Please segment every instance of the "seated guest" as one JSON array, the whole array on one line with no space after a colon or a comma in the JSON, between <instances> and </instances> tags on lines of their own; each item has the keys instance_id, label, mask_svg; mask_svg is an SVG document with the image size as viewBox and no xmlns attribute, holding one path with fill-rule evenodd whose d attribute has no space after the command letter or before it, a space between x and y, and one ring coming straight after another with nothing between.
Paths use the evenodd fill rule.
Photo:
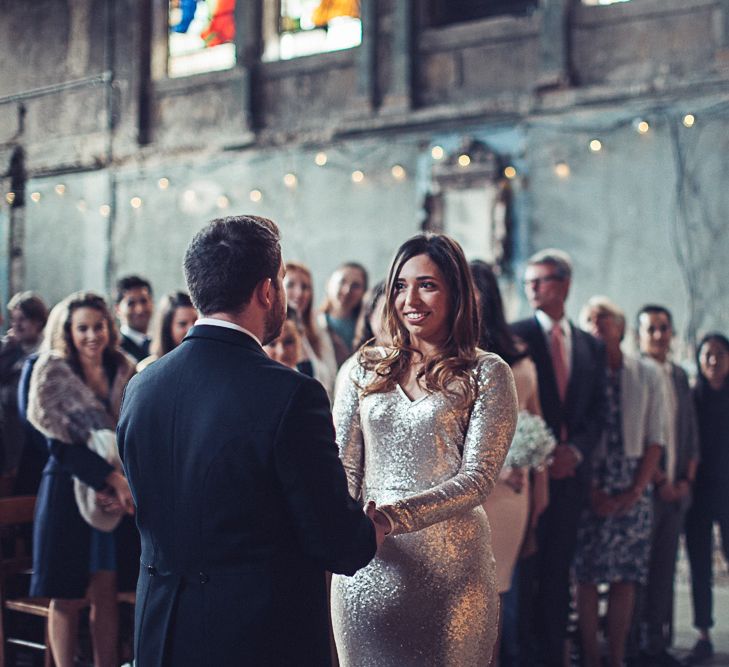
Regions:
<instances>
[{"instance_id":1,"label":"seated guest","mask_svg":"<svg viewBox=\"0 0 729 667\"><path fill-rule=\"evenodd\" d=\"M21 371L26 359L38 349L48 314L46 305L38 295L30 291L19 293L13 296L8 304L10 327L5 337L0 342L0 411L2 447L2 472L4 480L16 477L21 462L25 457L24 474L31 474L28 468L34 453L32 449L28 455L24 456L26 432L25 425L18 412L17 392Z\"/></svg>"},{"instance_id":2,"label":"seated guest","mask_svg":"<svg viewBox=\"0 0 729 667\"><path fill-rule=\"evenodd\" d=\"M139 362L146 358L150 353L150 339L148 335L148 329L153 312L152 291L150 283L146 280L136 275L121 277L117 282L115 299L116 307L116 313L119 320L121 337L120 347Z\"/></svg>"},{"instance_id":3,"label":"seated guest","mask_svg":"<svg viewBox=\"0 0 729 667\"><path fill-rule=\"evenodd\" d=\"M313 285L312 276L309 268L299 262L287 262L284 281L289 309L294 311L298 328L301 334L302 351L301 357L309 362L313 370L313 377L323 385L331 399L337 371L337 365L334 349L331 338L318 324L314 315L313 302Z\"/></svg>"},{"instance_id":4,"label":"seated guest","mask_svg":"<svg viewBox=\"0 0 729 667\"><path fill-rule=\"evenodd\" d=\"M714 522L719 525L724 556L729 563L729 339L718 333L712 333L703 337L697 349L699 375L693 392L698 420L700 456L693 493L692 504L687 514L685 523L686 543L690 563L694 624L700 636L685 663L692 665L698 665L710 659L714 653L709 630L713 625L712 566Z\"/></svg>"},{"instance_id":5,"label":"seated guest","mask_svg":"<svg viewBox=\"0 0 729 667\"><path fill-rule=\"evenodd\" d=\"M136 370L140 371L154 361L165 355L180 344L189 330L194 324L197 318L197 313L187 293L178 291L167 294L161 300L156 311L150 347L151 355L139 362Z\"/></svg>"},{"instance_id":6,"label":"seated guest","mask_svg":"<svg viewBox=\"0 0 729 667\"><path fill-rule=\"evenodd\" d=\"M598 584L609 584L607 628L610 667L622 667L634 604L635 584L644 584L647 580L652 519L651 480L663 450L667 417L663 392L664 384L654 364L625 356L620 347L625 331L625 315L614 303L603 297L592 297L583 309L582 326L605 344L607 357L607 423L602 441L593 453L590 502L581 514L575 568L578 585L578 612L585 667L601 667L598 637Z\"/></svg>"},{"instance_id":7,"label":"seated guest","mask_svg":"<svg viewBox=\"0 0 729 667\"><path fill-rule=\"evenodd\" d=\"M331 275L327 283L326 299L321 309L320 325L327 331L331 338L334 348L338 367L350 356L354 350L355 329L361 308L363 296L367 288L368 278L367 273L363 266L354 262L348 262L339 266Z\"/></svg>"}]
</instances>

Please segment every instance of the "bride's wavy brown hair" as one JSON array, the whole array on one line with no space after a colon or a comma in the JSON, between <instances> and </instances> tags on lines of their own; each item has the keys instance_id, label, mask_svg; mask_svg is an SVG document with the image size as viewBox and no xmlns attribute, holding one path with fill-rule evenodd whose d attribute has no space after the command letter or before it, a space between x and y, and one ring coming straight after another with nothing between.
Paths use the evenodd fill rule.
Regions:
<instances>
[{"instance_id":1,"label":"bride's wavy brown hair","mask_svg":"<svg viewBox=\"0 0 729 667\"><path fill-rule=\"evenodd\" d=\"M479 330L478 313L472 276L461 246L448 236L440 234L422 234L409 239L398 249L389 271L385 291L386 299L383 325L391 343L385 350L384 357L381 349L363 348L359 354L360 365L374 373L374 380L361 389L363 395L392 391L405 376L415 357L422 354L411 346L410 337L395 308L396 284L404 263L419 255L426 255L437 265L446 283L449 301L448 335L437 355L427 360L418 377L424 380L425 389L430 392L442 391L456 400L459 407L470 407L475 397L476 389L475 378L471 372L475 365Z\"/></svg>"}]
</instances>

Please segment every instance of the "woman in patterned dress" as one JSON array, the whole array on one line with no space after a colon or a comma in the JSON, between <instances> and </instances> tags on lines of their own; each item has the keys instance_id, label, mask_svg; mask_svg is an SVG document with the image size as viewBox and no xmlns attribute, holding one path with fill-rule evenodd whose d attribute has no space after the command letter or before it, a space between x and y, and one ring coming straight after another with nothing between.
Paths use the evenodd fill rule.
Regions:
<instances>
[{"instance_id":1,"label":"woman in patterned dress","mask_svg":"<svg viewBox=\"0 0 729 667\"><path fill-rule=\"evenodd\" d=\"M647 577L649 560L652 512L650 481L665 444L666 417L664 413L663 384L657 370L650 362L626 357L619 347L625 331L625 317L621 310L605 297L593 297L583 309L582 322L590 332L605 343L608 363L607 396L608 413L603 441L593 454L593 469L590 505L584 512L579 527L575 568L578 585L578 612L585 667L601 667L598 637L598 584L609 584L608 619L609 667L622 667L626 641L631 622L636 584L645 584Z\"/></svg>"}]
</instances>

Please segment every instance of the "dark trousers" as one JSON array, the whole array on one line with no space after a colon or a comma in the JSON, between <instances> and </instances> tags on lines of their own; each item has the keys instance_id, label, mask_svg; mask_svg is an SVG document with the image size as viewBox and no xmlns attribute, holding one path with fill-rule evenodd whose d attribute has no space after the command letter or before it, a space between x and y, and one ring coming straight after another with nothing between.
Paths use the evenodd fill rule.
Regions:
<instances>
[{"instance_id":1,"label":"dark trousers","mask_svg":"<svg viewBox=\"0 0 729 667\"><path fill-rule=\"evenodd\" d=\"M567 636L567 626L570 604L570 570L576 546L578 521L586 500L583 484L575 477L566 480L550 481L550 503L540 519L538 528L537 581L537 591L534 615L539 656L541 663L549 667L564 664L565 641Z\"/></svg>"},{"instance_id":2,"label":"dark trousers","mask_svg":"<svg viewBox=\"0 0 729 667\"><path fill-rule=\"evenodd\" d=\"M653 509L653 524L651 550L647 584L639 595L639 607L636 611L635 617L644 621L644 649L651 655L659 654L671 646L673 631L674 583L679 540L685 511L681 502L666 503L655 497Z\"/></svg>"},{"instance_id":3,"label":"dark trousers","mask_svg":"<svg viewBox=\"0 0 729 667\"><path fill-rule=\"evenodd\" d=\"M687 514L685 524L686 544L690 565L694 624L696 628L707 630L713 626L713 598L712 593L713 573L712 569L713 559L713 529L714 519L711 513L705 509L697 506L692 506ZM729 563L729 516L717 520L721 533L722 548L725 558Z\"/></svg>"}]
</instances>

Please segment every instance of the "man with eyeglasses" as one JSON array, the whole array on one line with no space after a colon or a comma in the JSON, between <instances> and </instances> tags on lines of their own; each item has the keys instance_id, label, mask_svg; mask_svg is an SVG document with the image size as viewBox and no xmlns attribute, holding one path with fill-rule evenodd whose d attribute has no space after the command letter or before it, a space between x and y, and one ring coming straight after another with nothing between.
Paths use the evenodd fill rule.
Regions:
<instances>
[{"instance_id":1,"label":"man with eyeglasses","mask_svg":"<svg viewBox=\"0 0 729 667\"><path fill-rule=\"evenodd\" d=\"M534 317L514 323L512 331L527 344L538 373L539 393L543 416L558 441L549 470L549 505L540 518L537 530L538 551L535 564L536 596L533 605L539 664L549 667L565 665L567 626L570 603L570 569L575 549L579 516L588 498L590 455L601 435L604 422L605 387L605 351L601 342L573 325L566 316L565 307L571 284L572 266L569 255L557 249L547 249L533 255L528 261L524 277L525 294L535 313ZM527 659L522 655L522 664L535 664Z\"/></svg>"}]
</instances>

